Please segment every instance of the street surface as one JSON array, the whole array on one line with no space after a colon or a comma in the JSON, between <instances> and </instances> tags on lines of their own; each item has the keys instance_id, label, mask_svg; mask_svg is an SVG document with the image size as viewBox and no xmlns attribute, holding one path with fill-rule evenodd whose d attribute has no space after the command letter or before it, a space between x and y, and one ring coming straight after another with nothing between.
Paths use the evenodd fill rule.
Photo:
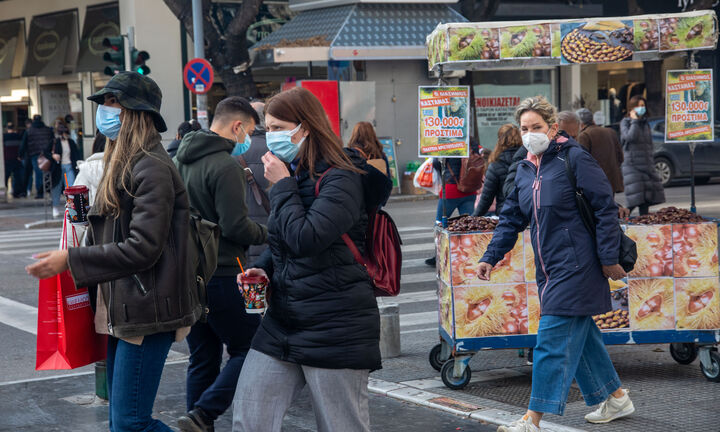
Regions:
<instances>
[{"instance_id":1,"label":"street surface","mask_svg":"<svg viewBox=\"0 0 720 432\"><path fill-rule=\"evenodd\" d=\"M24 200L9 205L0 194L0 341L0 372L0 431L87 431L106 430L107 407L91 398L94 386L93 367L87 367L71 371L34 371L37 282L25 275L24 266L32 262L31 253L58 247L60 228L25 230L24 224L43 219L44 211L40 201ZM531 368L517 350L482 351L470 363L474 379L466 389L457 392L447 389L427 361L428 351L438 343L435 270L425 265L423 260L434 253L432 228L437 200L407 202L391 201L387 208L397 223L403 239L403 287L400 297L380 301L399 303L402 351L401 357L384 360L383 369L373 373L370 378L386 384L398 383L412 389L419 389L481 409L515 417L521 415L529 397ZM547 416L549 422L575 429L606 432L643 430L666 431L720 430L720 411L716 408L720 384L708 382L701 374L698 361L686 366L679 365L670 358L667 345L609 347L611 355L625 386L630 389L637 411L632 418L601 426L585 424L583 417L591 408L585 406L576 388L572 389L565 417ZM452 431L457 430L490 431L497 427L371 392L372 431ZM187 363L187 346L181 343L173 345L155 407L156 415L174 427L174 419L184 411L184 374ZM306 394L291 408L285 421L285 431L314 431L315 425L309 399ZM720 217L720 182L697 187L698 214ZM680 185L666 189L667 203L653 209L671 205L689 207L689 186ZM217 421L218 430L230 430L231 414L226 414Z\"/></svg>"}]
</instances>

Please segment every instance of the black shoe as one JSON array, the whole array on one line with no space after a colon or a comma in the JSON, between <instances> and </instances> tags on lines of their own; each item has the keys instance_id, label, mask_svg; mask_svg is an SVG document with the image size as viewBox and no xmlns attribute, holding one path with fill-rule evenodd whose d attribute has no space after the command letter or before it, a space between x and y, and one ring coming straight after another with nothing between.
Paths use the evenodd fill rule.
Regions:
<instances>
[{"instance_id":1,"label":"black shoe","mask_svg":"<svg viewBox=\"0 0 720 432\"><path fill-rule=\"evenodd\" d=\"M195 408L179 418L178 421L178 426L182 432L214 432L214 422L207 420L207 417L201 408Z\"/></svg>"},{"instance_id":2,"label":"black shoe","mask_svg":"<svg viewBox=\"0 0 720 432\"><path fill-rule=\"evenodd\" d=\"M436 265L436 257L432 257L425 260L425 264L429 266L435 267Z\"/></svg>"},{"instance_id":3,"label":"black shoe","mask_svg":"<svg viewBox=\"0 0 720 432\"><path fill-rule=\"evenodd\" d=\"M43 196L41 195L37 195L36 194L35 199L43 199Z\"/></svg>"}]
</instances>

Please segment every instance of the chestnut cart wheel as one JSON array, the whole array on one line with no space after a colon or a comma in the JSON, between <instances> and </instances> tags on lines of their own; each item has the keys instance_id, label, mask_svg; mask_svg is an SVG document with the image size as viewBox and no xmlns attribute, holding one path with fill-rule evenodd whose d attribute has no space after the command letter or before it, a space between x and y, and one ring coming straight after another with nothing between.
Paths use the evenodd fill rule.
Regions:
<instances>
[{"instance_id":1,"label":"chestnut cart wheel","mask_svg":"<svg viewBox=\"0 0 720 432\"><path fill-rule=\"evenodd\" d=\"M437 343L431 350L429 354L428 359L430 364L435 370L440 371L442 367L445 362L441 357L442 351L442 345Z\"/></svg>"},{"instance_id":2,"label":"chestnut cart wheel","mask_svg":"<svg viewBox=\"0 0 720 432\"><path fill-rule=\"evenodd\" d=\"M441 378L444 384L449 388L455 390L462 390L468 385L471 379L471 369L466 365L462 368L462 364L457 365L463 369L457 378L455 375L456 359L450 359L444 363L441 369Z\"/></svg>"},{"instance_id":3,"label":"chestnut cart wheel","mask_svg":"<svg viewBox=\"0 0 720 432\"><path fill-rule=\"evenodd\" d=\"M720 382L720 354L714 349L703 349L700 354L701 358L701 370L703 374L709 381L716 382ZM444 375L443 378L444 381Z\"/></svg>"},{"instance_id":4,"label":"chestnut cart wheel","mask_svg":"<svg viewBox=\"0 0 720 432\"><path fill-rule=\"evenodd\" d=\"M670 343L670 353L672 357L677 363L685 365L691 364L698 356L698 348L696 344L692 343Z\"/></svg>"}]
</instances>

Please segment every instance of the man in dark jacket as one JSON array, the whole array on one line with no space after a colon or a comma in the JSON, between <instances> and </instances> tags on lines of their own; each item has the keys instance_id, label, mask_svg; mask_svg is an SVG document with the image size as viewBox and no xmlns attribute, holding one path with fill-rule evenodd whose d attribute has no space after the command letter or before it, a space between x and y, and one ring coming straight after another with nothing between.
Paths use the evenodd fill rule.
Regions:
<instances>
[{"instance_id":1,"label":"man in dark jacket","mask_svg":"<svg viewBox=\"0 0 720 432\"><path fill-rule=\"evenodd\" d=\"M621 168L624 158L617 134L614 130L596 125L594 122L592 112L588 109L584 108L577 111L581 124L581 131L577 140L593 157L598 163L605 173L611 184L614 193L623 192L624 189Z\"/></svg>"},{"instance_id":2,"label":"man in dark jacket","mask_svg":"<svg viewBox=\"0 0 720 432\"><path fill-rule=\"evenodd\" d=\"M27 158L35 174L36 199L42 199L44 190L43 187L43 172L38 165L38 157L44 152L51 147L55 137L52 129L44 125L41 115L34 115L31 126L23 137L20 149L20 158Z\"/></svg>"},{"instance_id":3,"label":"man in dark jacket","mask_svg":"<svg viewBox=\"0 0 720 432\"><path fill-rule=\"evenodd\" d=\"M178 420L182 431L213 430L213 421L231 405L241 368L260 320L258 315L246 314L244 303L236 282L236 275L241 272L237 264L238 257L247 266L246 255L248 246L265 243L267 235L266 228L249 219L245 202L246 180L244 170L230 154L238 143L243 143L259 121L258 116L247 100L239 97L230 97L218 103L210 130L198 130L185 135L174 159L188 192L190 204L204 218L219 225L221 232L217 270L207 287L209 312L207 322L195 324L187 338L190 354L187 378L187 414ZM223 344L230 357L221 371Z\"/></svg>"},{"instance_id":4,"label":"man in dark jacket","mask_svg":"<svg viewBox=\"0 0 720 432\"><path fill-rule=\"evenodd\" d=\"M252 173L252 179L255 183L255 187L248 182L246 193L246 203L248 207L248 216L254 221L263 225L267 225L268 213L264 206L263 201L269 206L269 203L266 191L270 185L263 174L264 170L264 166L261 159L263 155L268 152L265 135L266 133L264 119L264 103L259 101L253 101L251 105L257 113L259 118L259 123L256 125L251 137L252 143L250 149L245 153L236 157L239 162L241 157L245 162ZM247 262L251 264L255 262L267 247L267 244L261 245L251 245L249 249Z\"/></svg>"},{"instance_id":5,"label":"man in dark jacket","mask_svg":"<svg viewBox=\"0 0 720 432\"><path fill-rule=\"evenodd\" d=\"M183 138L187 133L201 129L201 125L195 120L190 121L185 121L181 123L178 127L175 139L170 143L166 149L171 158L175 157L180 144Z\"/></svg>"},{"instance_id":6,"label":"man in dark jacket","mask_svg":"<svg viewBox=\"0 0 720 432\"><path fill-rule=\"evenodd\" d=\"M22 139L21 135L16 132L13 124L8 122L6 126L6 131L3 135L4 164L5 174L5 187L7 192L11 176L12 178L12 193L13 197L18 198L25 196L24 171L22 162L19 153Z\"/></svg>"}]
</instances>

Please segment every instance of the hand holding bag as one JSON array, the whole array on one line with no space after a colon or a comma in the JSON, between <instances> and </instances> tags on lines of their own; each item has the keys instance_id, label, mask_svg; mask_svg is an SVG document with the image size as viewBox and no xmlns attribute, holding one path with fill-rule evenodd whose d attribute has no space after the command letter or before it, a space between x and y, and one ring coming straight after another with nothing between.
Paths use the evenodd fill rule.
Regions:
<instances>
[{"instance_id":1,"label":"hand holding bag","mask_svg":"<svg viewBox=\"0 0 720 432\"><path fill-rule=\"evenodd\" d=\"M416 172L413 183L415 187L427 190L438 196L441 189L441 183L438 172L433 168L432 159L430 158L423 162Z\"/></svg>"},{"instance_id":2,"label":"hand holding bag","mask_svg":"<svg viewBox=\"0 0 720 432\"><path fill-rule=\"evenodd\" d=\"M94 317L87 288L76 288L69 269L57 275L39 282L38 320L37 335L36 370L60 370L78 368L105 359L107 350L107 336L95 333ZM73 226L68 229L67 214L66 210L61 243L63 250L68 248L66 232L72 232L74 246L80 246Z\"/></svg>"}]
</instances>

